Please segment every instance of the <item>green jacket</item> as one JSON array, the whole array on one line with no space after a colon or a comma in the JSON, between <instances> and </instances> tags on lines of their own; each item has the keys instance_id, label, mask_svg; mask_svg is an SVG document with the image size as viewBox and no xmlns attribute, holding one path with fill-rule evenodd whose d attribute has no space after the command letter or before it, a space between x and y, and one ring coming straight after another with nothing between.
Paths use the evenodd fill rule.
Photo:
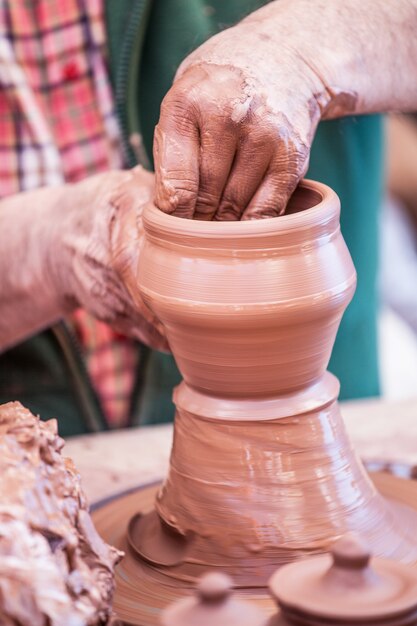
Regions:
<instances>
[{"instance_id":1,"label":"green jacket","mask_svg":"<svg viewBox=\"0 0 417 626\"><path fill-rule=\"evenodd\" d=\"M342 201L342 230L351 252L358 272L358 286L355 298L344 317L332 357L331 369L342 381L342 397L358 397L378 394L376 335L377 294L376 287L377 253L377 214L381 199L382 181L382 135L381 120L377 115L324 123L320 125L312 151L309 177L325 182L335 189ZM106 17L111 75L127 161L131 166L139 160L150 163L153 130L158 118L160 102L169 87L178 64L190 51L216 32L234 23L266 2L251 0L111 0L106 1ZM27 341L0 356L0 403L17 399L45 419L58 416L60 431L63 436L104 429L106 425L98 399L90 383L79 347L68 326L63 322ZM141 364L138 370L130 411L130 424L164 422L172 419L174 406L171 401L172 388L180 378L172 357L153 352L141 346ZM141 133L144 147L140 155L133 154L128 137L133 133Z\"/></svg>"}]
</instances>

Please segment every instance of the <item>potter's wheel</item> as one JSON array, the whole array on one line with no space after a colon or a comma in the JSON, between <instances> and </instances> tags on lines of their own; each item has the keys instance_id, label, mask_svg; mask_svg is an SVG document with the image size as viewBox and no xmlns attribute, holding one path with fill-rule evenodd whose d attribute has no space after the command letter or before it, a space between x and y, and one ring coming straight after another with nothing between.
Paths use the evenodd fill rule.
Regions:
<instances>
[{"instance_id":1,"label":"potter's wheel","mask_svg":"<svg viewBox=\"0 0 417 626\"><path fill-rule=\"evenodd\" d=\"M119 496L98 506L92 515L98 531L107 542L125 551L126 555L116 570L116 592L114 600L114 610L122 624L134 626L158 626L159 611L175 600L186 595L189 587L185 581L181 587L169 586L156 577L152 570L130 553L126 542L126 533L129 520L138 512L146 513L152 511L159 484L153 484ZM417 482L407 479L399 478L383 472L370 474L374 483L382 495L389 500L391 505L400 517L402 525L411 531L417 527ZM246 597L264 609L266 614L273 614L276 608L268 593L261 593L257 590L244 592L240 590L237 596Z\"/></svg>"}]
</instances>

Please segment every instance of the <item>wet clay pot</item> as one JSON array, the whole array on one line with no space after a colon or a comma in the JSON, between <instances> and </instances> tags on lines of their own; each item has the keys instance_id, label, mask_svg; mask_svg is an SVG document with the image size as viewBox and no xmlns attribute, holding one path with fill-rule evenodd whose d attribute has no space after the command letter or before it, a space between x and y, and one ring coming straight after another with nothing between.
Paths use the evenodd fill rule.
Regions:
<instances>
[{"instance_id":1,"label":"wet clay pot","mask_svg":"<svg viewBox=\"0 0 417 626\"><path fill-rule=\"evenodd\" d=\"M399 522L398 511L379 495L352 449L341 419L337 403L339 384L326 370L341 317L353 295L356 281L355 269L339 228L339 200L333 191L321 184L305 180L291 198L286 216L256 221L230 222L191 221L166 215L149 205L144 214L145 241L139 263L138 280L144 300L165 326L168 340L184 380L173 395L176 406L175 433L169 474L157 497L154 513L133 517L129 526L129 547L155 580L170 585L189 583L213 567L233 576L236 588L264 588L276 567L306 555L325 551L335 539L350 530L360 532L375 554L412 562L417 560L417 543L411 523Z\"/></svg>"},{"instance_id":2,"label":"wet clay pot","mask_svg":"<svg viewBox=\"0 0 417 626\"><path fill-rule=\"evenodd\" d=\"M146 240L139 264L138 282L146 302L164 324L170 345L187 387L210 396L242 399L274 397L300 390L317 381L325 372L341 317L354 292L356 281L355 269L339 229L339 200L330 188L307 181L295 192L286 215L279 218L237 222L206 222L170 217L150 205L145 212L144 221Z\"/></svg>"}]
</instances>

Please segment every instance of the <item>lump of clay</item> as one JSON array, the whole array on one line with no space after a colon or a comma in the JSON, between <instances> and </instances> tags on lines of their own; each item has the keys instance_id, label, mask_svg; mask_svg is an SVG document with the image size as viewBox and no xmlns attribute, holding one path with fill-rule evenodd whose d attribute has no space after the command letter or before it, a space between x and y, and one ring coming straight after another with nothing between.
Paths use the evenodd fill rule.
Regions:
<instances>
[{"instance_id":1,"label":"lump of clay","mask_svg":"<svg viewBox=\"0 0 417 626\"><path fill-rule=\"evenodd\" d=\"M78 474L71 460L60 455L64 442L58 435L56 420L42 422L16 401L0 406L0 625L5 626L97 626L111 623L111 604L114 587L113 569L123 554L102 541L93 526Z\"/></svg>"}]
</instances>

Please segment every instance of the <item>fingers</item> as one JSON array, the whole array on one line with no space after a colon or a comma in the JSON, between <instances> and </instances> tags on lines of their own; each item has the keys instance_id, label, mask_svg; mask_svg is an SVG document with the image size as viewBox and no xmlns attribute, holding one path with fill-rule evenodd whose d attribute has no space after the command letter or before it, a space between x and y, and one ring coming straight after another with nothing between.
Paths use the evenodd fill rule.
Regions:
<instances>
[{"instance_id":1,"label":"fingers","mask_svg":"<svg viewBox=\"0 0 417 626\"><path fill-rule=\"evenodd\" d=\"M124 309L111 319L103 319L119 332L140 341L151 348L166 352L170 352L163 325L155 317L142 301L139 309L131 306L126 299Z\"/></svg>"},{"instance_id":2,"label":"fingers","mask_svg":"<svg viewBox=\"0 0 417 626\"><path fill-rule=\"evenodd\" d=\"M107 303L107 321L114 327L125 334L133 337L158 350L169 351L169 347L165 338L163 326L142 300L136 277L138 261L141 245L138 220L143 204L150 200L153 180L153 175L142 168L138 166L126 174L125 178L110 198L110 203L116 211L112 215L109 227L110 247L110 258L111 270L106 272L105 296Z\"/></svg>"},{"instance_id":3,"label":"fingers","mask_svg":"<svg viewBox=\"0 0 417 626\"><path fill-rule=\"evenodd\" d=\"M155 131L154 141L155 179L155 204L163 211L170 214L174 213L180 217L193 218L199 187L199 165L200 139L198 127L191 108L181 89L173 93L169 92L162 105L160 119Z\"/></svg>"},{"instance_id":4,"label":"fingers","mask_svg":"<svg viewBox=\"0 0 417 626\"><path fill-rule=\"evenodd\" d=\"M262 181L242 214L241 220L257 219L280 216L285 212L288 201L299 181L304 175L307 170L309 153L307 147L302 144L298 145L280 141L280 146L270 164Z\"/></svg>"},{"instance_id":5,"label":"fingers","mask_svg":"<svg viewBox=\"0 0 417 626\"><path fill-rule=\"evenodd\" d=\"M165 352L170 352L169 345L165 336L165 331L163 326L151 313L143 303L140 310L134 310L128 307L124 314L119 314L112 322L112 326L124 335L132 337L140 341L151 348Z\"/></svg>"},{"instance_id":6,"label":"fingers","mask_svg":"<svg viewBox=\"0 0 417 626\"><path fill-rule=\"evenodd\" d=\"M237 141L236 131L231 124L228 128L211 123L201 134L200 171L199 189L195 207L194 219L211 220L217 211L227 180L230 174L235 156Z\"/></svg>"},{"instance_id":7,"label":"fingers","mask_svg":"<svg viewBox=\"0 0 417 626\"><path fill-rule=\"evenodd\" d=\"M153 315L150 318L145 312L146 305L145 304L141 307L140 314L140 319L138 314L137 317L137 324L130 324L131 334L137 339L154 349L166 352L170 352L169 345L165 335L165 329L161 322Z\"/></svg>"},{"instance_id":8,"label":"fingers","mask_svg":"<svg viewBox=\"0 0 417 626\"><path fill-rule=\"evenodd\" d=\"M266 96L255 91L242 78L242 74L232 68L207 64L190 68L183 73L165 97L161 110L161 117L155 133L154 150L156 174L155 202L159 208L168 213L187 218L226 220L252 219L280 215L284 210L290 196L305 171L308 158L310 135L302 125L294 125L291 117L271 108Z\"/></svg>"},{"instance_id":9,"label":"fingers","mask_svg":"<svg viewBox=\"0 0 417 626\"><path fill-rule=\"evenodd\" d=\"M286 205L291 194L295 188L297 181L293 186L287 181L281 179L278 183L275 173L268 171L265 177L259 186L250 203L243 213L241 219L244 220L258 219L278 216L284 214Z\"/></svg>"},{"instance_id":10,"label":"fingers","mask_svg":"<svg viewBox=\"0 0 417 626\"><path fill-rule=\"evenodd\" d=\"M232 166L237 144L238 132L237 127L226 110L230 97L230 89L234 97L241 82L240 76L221 70L199 66L187 71L174 84L163 101L159 123L155 131L154 148L156 179L155 204L165 212L188 218L211 219L218 207L221 196ZM211 77L214 70L218 79Z\"/></svg>"},{"instance_id":11,"label":"fingers","mask_svg":"<svg viewBox=\"0 0 417 626\"><path fill-rule=\"evenodd\" d=\"M265 134L261 134L255 131L247 134L241 139L232 169L215 216L215 220L240 220L245 210L264 177L272 157L274 148L274 138Z\"/></svg>"},{"instance_id":12,"label":"fingers","mask_svg":"<svg viewBox=\"0 0 417 626\"><path fill-rule=\"evenodd\" d=\"M133 335L136 339L140 341L146 345L156 350L167 353L171 352L167 339L161 334L151 324L146 326L140 326L134 330Z\"/></svg>"}]
</instances>

